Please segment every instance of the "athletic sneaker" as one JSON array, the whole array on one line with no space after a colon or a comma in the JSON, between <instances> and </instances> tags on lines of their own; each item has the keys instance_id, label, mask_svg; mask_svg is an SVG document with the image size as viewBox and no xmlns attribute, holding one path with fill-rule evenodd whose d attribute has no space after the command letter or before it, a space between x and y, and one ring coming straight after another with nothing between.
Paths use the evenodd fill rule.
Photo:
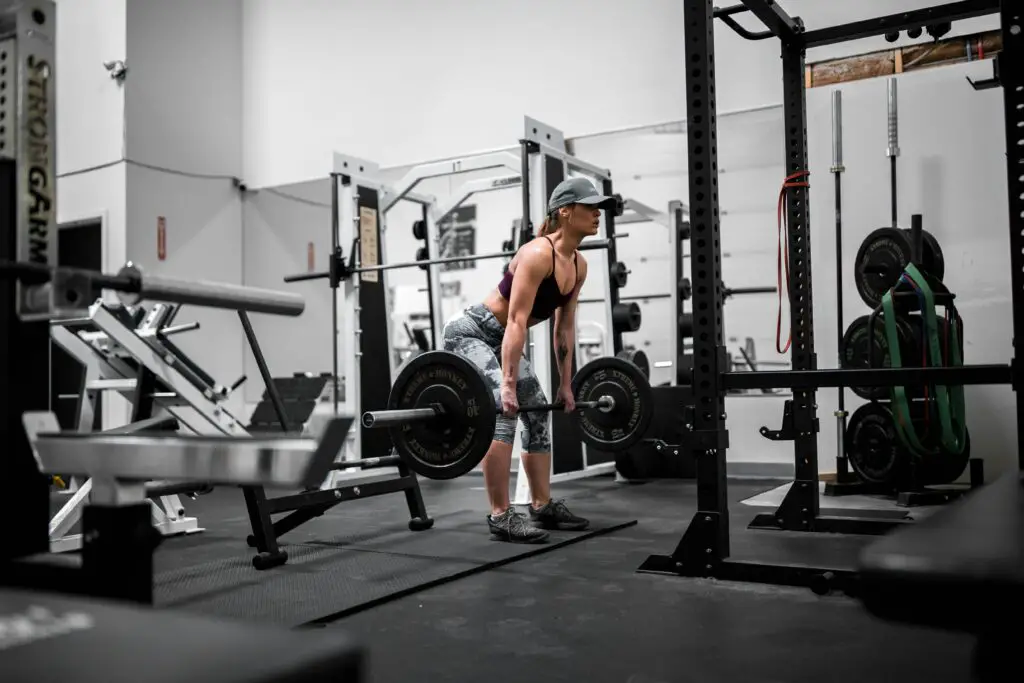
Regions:
<instances>
[{"instance_id":1,"label":"athletic sneaker","mask_svg":"<svg viewBox=\"0 0 1024 683\"><path fill-rule=\"evenodd\" d=\"M549 537L548 532L536 528L529 523L526 515L516 511L512 506L502 514L497 516L491 515L487 516L488 525L493 538L503 541L517 543L544 543Z\"/></svg>"},{"instance_id":2,"label":"athletic sneaker","mask_svg":"<svg viewBox=\"0 0 1024 683\"><path fill-rule=\"evenodd\" d=\"M589 525L589 521L570 512L562 499L553 499L539 509L534 509L531 504L529 514L535 526L540 528L570 531L577 531L586 529Z\"/></svg>"}]
</instances>

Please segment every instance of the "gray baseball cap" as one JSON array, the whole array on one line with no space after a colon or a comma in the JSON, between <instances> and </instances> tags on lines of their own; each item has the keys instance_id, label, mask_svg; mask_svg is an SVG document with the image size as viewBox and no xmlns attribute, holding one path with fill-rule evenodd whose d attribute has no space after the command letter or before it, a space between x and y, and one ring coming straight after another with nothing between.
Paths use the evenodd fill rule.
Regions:
<instances>
[{"instance_id":1,"label":"gray baseball cap","mask_svg":"<svg viewBox=\"0 0 1024 683\"><path fill-rule=\"evenodd\" d=\"M616 201L615 197L604 196L598 192L591 181L583 177L575 177L563 181L555 187L549 199L548 212L552 212L562 207L577 203L594 206L604 209L614 208Z\"/></svg>"}]
</instances>

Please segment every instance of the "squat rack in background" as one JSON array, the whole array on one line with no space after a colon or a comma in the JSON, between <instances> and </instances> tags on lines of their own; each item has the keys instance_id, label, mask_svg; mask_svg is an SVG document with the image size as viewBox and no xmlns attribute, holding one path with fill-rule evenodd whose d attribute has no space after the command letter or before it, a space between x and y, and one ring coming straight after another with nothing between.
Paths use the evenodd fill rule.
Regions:
<instances>
[{"instance_id":1,"label":"squat rack in background","mask_svg":"<svg viewBox=\"0 0 1024 683\"><path fill-rule=\"evenodd\" d=\"M684 11L686 51L687 121L694 324L693 417L692 445L697 458L698 510L672 554L649 556L639 571L788 585L812 585L826 569L731 560L726 477L726 451L729 444L724 399L728 389L792 388L794 393L783 436L793 440L796 469L793 485L775 515L779 528L790 530L877 533L893 522L819 515L816 389L823 387L919 384L1011 384L1016 392L1024 373L1015 359L1024 340L1024 185L1020 169L1024 167L1024 88L1020 66L1024 59L1024 11L1017 0L969 0L808 31L799 18L790 17L776 0L742 0L742 4L716 10L708 0L685 0ZM788 189L788 248L791 267L790 300L792 371L730 372L722 333L722 293L715 88L714 19L718 17L748 40L780 39L783 74L786 176L799 178L808 171L806 123L805 50L938 23L1000 13L1004 53L998 57L1000 78L1004 89L1010 214L1010 237L1014 355L1008 364L941 368L817 369L813 339L809 187L795 186ZM740 26L733 17L749 11L767 28L754 33ZM1016 399L1018 438L1024 429L1024 403ZM854 578L851 571L833 571L838 583ZM1024 470L1024 450L1018 443L1020 468Z\"/></svg>"}]
</instances>

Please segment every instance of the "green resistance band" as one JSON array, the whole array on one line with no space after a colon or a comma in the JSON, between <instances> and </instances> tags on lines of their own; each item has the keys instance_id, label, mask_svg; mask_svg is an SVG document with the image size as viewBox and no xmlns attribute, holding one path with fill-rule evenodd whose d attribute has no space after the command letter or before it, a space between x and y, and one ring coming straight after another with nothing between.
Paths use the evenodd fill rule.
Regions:
<instances>
[{"instance_id":1,"label":"green resistance band","mask_svg":"<svg viewBox=\"0 0 1024 683\"><path fill-rule=\"evenodd\" d=\"M950 386L933 386L934 398L938 408L941 431L940 446L929 449L923 445L913 425L905 386L897 386L892 388L895 427L900 439L916 458L949 454L961 454L965 446L966 432L964 389L962 385ZM924 299L924 309L922 313L925 325L925 343L932 368L945 365L935 312L934 295L925 278L914 265L910 263L904 272L921 292ZM892 296L895 286L885 294L882 301L888 346L892 367L902 367L901 357L896 325L896 315ZM951 315L946 341L949 348L949 367L961 367L962 361L958 316Z\"/></svg>"}]
</instances>

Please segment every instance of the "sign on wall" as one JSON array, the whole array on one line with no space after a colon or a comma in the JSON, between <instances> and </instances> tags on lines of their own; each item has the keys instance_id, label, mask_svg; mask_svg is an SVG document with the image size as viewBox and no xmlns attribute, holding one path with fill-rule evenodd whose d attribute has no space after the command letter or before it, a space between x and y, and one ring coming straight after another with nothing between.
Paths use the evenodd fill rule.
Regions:
<instances>
[{"instance_id":1,"label":"sign on wall","mask_svg":"<svg viewBox=\"0 0 1024 683\"><path fill-rule=\"evenodd\" d=\"M438 227L440 242L440 257L445 258L475 255L476 212L476 205L467 205L458 208L442 221L438 222ZM442 271L448 271L473 269L477 266L475 261L455 261L449 263L441 264Z\"/></svg>"},{"instance_id":2,"label":"sign on wall","mask_svg":"<svg viewBox=\"0 0 1024 683\"><path fill-rule=\"evenodd\" d=\"M167 253L166 234L166 220L164 216L158 216L157 221L157 256L159 261L165 261Z\"/></svg>"}]
</instances>

